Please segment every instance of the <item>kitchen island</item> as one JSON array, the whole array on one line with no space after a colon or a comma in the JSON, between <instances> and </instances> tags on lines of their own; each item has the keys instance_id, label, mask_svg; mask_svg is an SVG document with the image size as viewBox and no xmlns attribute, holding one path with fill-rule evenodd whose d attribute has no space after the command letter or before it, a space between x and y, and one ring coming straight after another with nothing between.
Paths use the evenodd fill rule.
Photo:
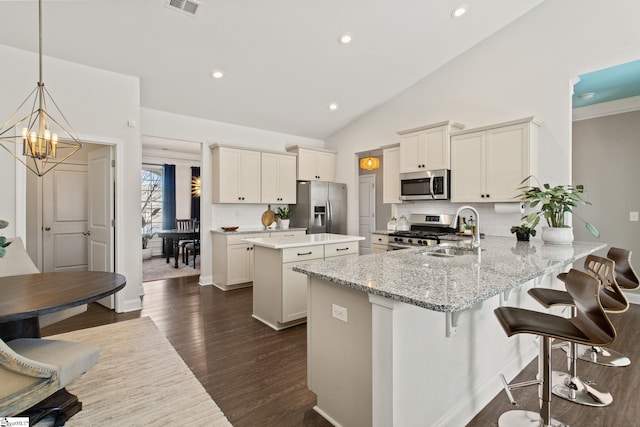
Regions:
<instances>
[{"instance_id":1,"label":"kitchen island","mask_svg":"<svg viewBox=\"0 0 640 427\"><path fill-rule=\"evenodd\" d=\"M381 253L333 262L295 266L294 270L309 275L308 328L308 387L317 394L316 411L337 426L443 426L464 425L499 392L502 386L498 374L503 373L510 380L538 354L531 335L507 338L492 312L499 305L510 305L542 310L526 293L531 286L561 287L555 275L567 269L568 265L606 246L599 243L576 243L568 246L551 246L536 242L518 242L513 238L487 236L482 242L482 250L450 257L439 247Z\"/></svg>"},{"instance_id":2,"label":"kitchen island","mask_svg":"<svg viewBox=\"0 0 640 427\"><path fill-rule=\"evenodd\" d=\"M342 259L346 257L357 257L359 252L359 242L365 237L323 233L291 236L286 238L274 237L249 238L242 240L254 247L253 311L253 317L274 329L279 330L305 322L307 313L307 278L304 274L293 271L293 267L302 263L317 261Z\"/></svg>"}]
</instances>

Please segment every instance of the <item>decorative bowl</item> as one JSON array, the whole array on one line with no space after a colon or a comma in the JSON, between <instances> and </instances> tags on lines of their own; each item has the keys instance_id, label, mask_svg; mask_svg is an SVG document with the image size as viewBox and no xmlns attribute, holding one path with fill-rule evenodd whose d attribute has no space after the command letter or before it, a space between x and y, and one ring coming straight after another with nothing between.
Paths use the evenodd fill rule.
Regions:
<instances>
[{"instance_id":1,"label":"decorative bowl","mask_svg":"<svg viewBox=\"0 0 640 427\"><path fill-rule=\"evenodd\" d=\"M236 226L228 226L224 227L221 227L221 229L227 232L237 231L236 230L240 227Z\"/></svg>"}]
</instances>

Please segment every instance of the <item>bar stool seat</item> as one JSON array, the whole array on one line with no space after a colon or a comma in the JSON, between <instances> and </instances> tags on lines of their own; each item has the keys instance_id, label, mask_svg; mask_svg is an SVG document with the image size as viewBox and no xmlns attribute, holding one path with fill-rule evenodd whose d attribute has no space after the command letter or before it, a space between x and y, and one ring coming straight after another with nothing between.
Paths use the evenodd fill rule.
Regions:
<instances>
[{"instance_id":1,"label":"bar stool seat","mask_svg":"<svg viewBox=\"0 0 640 427\"><path fill-rule=\"evenodd\" d=\"M551 390L552 386L551 373L551 340L556 339L586 345L607 345L615 341L616 333L600 302L600 281L588 274L572 268L567 275L565 284L567 291L573 300L576 311L575 316L570 318L514 307L499 307L494 312L508 337L518 334L532 334L540 336L542 343L540 347L540 361L541 369L539 381L535 382L541 387L540 399L541 404L539 413L520 410L506 412L498 419L498 426L503 427L535 426L535 422L543 426L561 426L566 425L551 418Z\"/></svg>"},{"instance_id":2,"label":"bar stool seat","mask_svg":"<svg viewBox=\"0 0 640 427\"><path fill-rule=\"evenodd\" d=\"M577 358L590 361L598 356L601 360L609 356L608 361L610 366L623 366L630 364L630 360L625 356L611 350L596 346L584 346L575 342L563 347L569 354L569 373L555 371L552 373L553 383L552 392L556 395L572 402L590 406L606 406L612 403L614 397L609 393L598 390L587 381L580 378L577 373ZM614 262L609 259L589 254L585 260L584 267L587 273L600 280L599 296L600 302L606 313L620 313L626 311L629 305L628 300L615 282L614 273ZM558 306L572 306L572 316L575 316L575 308L573 299L567 291L544 288L536 288L528 290L530 295L546 308ZM565 283L568 273L561 273L557 277Z\"/></svg>"},{"instance_id":3,"label":"bar stool seat","mask_svg":"<svg viewBox=\"0 0 640 427\"><path fill-rule=\"evenodd\" d=\"M640 280L630 261L632 252L628 250L620 248L613 247L607 252L607 257L615 262L615 277L616 281L620 287L626 290L634 290L640 288Z\"/></svg>"}]
</instances>

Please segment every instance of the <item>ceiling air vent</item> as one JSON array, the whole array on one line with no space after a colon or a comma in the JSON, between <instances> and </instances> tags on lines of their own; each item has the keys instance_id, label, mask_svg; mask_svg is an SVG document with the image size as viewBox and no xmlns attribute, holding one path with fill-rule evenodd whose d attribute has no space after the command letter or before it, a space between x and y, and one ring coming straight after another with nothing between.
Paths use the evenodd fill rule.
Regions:
<instances>
[{"instance_id":1,"label":"ceiling air vent","mask_svg":"<svg viewBox=\"0 0 640 427\"><path fill-rule=\"evenodd\" d=\"M202 3L198 1L194 0L167 0L166 6L174 10L187 14L194 17L199 7Z\"/></svg>"}]
</instances>

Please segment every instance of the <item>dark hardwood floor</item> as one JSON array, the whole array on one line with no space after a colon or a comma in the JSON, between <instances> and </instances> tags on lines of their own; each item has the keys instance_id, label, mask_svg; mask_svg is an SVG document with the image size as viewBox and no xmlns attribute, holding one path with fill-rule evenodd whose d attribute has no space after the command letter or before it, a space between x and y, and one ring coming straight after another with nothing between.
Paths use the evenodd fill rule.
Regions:
<instances>
[{"instance_id":1,"label":"dark hardwood floor","mask_svg":"<svg viewBox=\"0 0 640 427\"><path fill-rule=\"evenodd\" d=\"M224 292L212 286L200 287L196 276L144 283L143 310L134 313L116 314L96 304L91 304L87 312L42 329L43 336L127 320L148 315L162 331L204 387L224 412L234 426L331 426L313 410L315 395L306 388L306 328L302 325L277 332L252 318L252 288ZM632 306L627 313L611 316L619 335L614 348L632 357L632 365L625 368L607 368L580 361L578 370L580 377L595 381L601 388L609 390L614 396L613 404L605 408L592 408L573 404L556 397L552 402L552 413L554 417L572 425L601 427L640 425L640 406L634 401L640 390L640 352L640 329L635 326L640 320L640 307ZM502 391L467 425L475 427L496 426L500 414L513 408ZM519 409L538 411L536 386L513 391ZM538 366L535 360L518 376L517 381L532 379ZM561 350L554 350L554 365L559 371L565 367L565 353Z\"/></svg>"}]
</instances>

